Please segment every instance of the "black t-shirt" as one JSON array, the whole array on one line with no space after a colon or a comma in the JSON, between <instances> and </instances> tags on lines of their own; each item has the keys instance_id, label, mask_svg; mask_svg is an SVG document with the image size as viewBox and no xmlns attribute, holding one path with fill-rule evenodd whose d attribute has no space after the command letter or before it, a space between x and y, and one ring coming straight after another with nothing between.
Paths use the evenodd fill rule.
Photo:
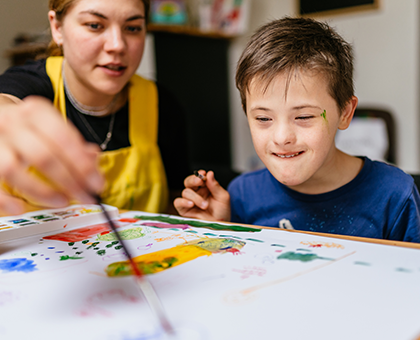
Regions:
<instances>
[{"instance_id":1,"label":"black t-shirt","mask_svg":"<svg viewBox=\"0 0 420 340\"><path fill-rule=\"evenodd\" d=\"M172 95L163 87L157 84L158 92L158 106L159 110L158 121L158 143L166 173L170 190L179 190L183 188L183 182L189 171L185 119L182 108ZM27 62L24 66L17 66L9 68L4 74L0 75L0 92L12 95L22 99L30 95L38 95L53 101L54 93L50 79L46 73L45 60ZM130 146L128 134L129 119L127 102L115 115L115 119L112 137L107 146L107 150L114 150ZM75 109L66 96L66 111L68 119L74 124L87 141L99 144L84 121L80 118L82 114ZM98 117L83 115L100 140L104 141L110 125L111 116Z\"/></svg>"}]
</instances>

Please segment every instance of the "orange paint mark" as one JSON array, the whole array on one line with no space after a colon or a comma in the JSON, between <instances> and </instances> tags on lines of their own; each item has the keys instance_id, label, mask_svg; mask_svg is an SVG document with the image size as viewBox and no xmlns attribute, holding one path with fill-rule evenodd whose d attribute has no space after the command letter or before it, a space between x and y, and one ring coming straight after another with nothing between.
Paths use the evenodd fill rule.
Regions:
<instances>
[{"instance_id":1,"label":"orange paint mark","mask_svg":"<svg viewBox=\"0 0 420 340\"><path fill-rule=\"evenodd\" d=\"M130 223L134 223L140 220L136 218L121 218L117 221Z\"/></svg>"},{"instance_id":2,"label":"orange paint mark","mask_svg":"<svg viewBox=\"0 0 420 340\"><path fill-rule=\"evenodd\" d=\"M68 227L67 226L67 224L62 227L64 228Z\"/></svg>"},{"instance_id":3,"label":"orange paint mark","mask_svg":"<svg viewBox=\"0 0 420 340\"><path fill-rule=\"evenodd\" d=\"M309 246L310 247L322 247L331 248L344 249L345 247L339 244L338 244L331 242L317 242L305 241L301 241L300 244Z\"/></svg>"},{"instance_id":4,"label":"orange paint mark","mask_svg":"<svg viewBox=\"0 0 420 340\"><path fill-rule=\"evenodd\" d=\"M95 235L105 232L109 232L109 227L107 223L98 224L69 231L49 236L44 237L44 239L56 240L66 242L76 242L84 240L89 238ZM117 224L117 228L119 227Z\"/></svg>"}]
</instances>

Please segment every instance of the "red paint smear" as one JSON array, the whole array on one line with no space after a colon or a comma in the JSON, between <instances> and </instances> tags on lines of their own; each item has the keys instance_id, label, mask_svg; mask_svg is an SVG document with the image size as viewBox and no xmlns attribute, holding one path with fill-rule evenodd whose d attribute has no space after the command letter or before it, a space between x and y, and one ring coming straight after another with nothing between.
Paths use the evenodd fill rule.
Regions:
<instances>
[{"instance_id":1,"label":"red paint smear","mask_svg":"<svg viewBox=\"0 0 420 340\"><path fill-rule=\"evenodd\" d=\"M240 251L238 249L234 248L228 248L230 249L226 249L225 251L233 254L236 255L240 254Z\"/></svg>"},{"instance_id":2,"label":"red paint smear","mask_svg":"<svg viewBox=\"0 0 420 340\"><path fill-rule=\"evenodd\" d=\"M47 239L56 240L66 242L76 242L84 240L89 238L94 235L103 233L104 232L109 232L109 226L106 222L102 224L98 224L69 231L49 236L42 238ZM119 227L117 224L117 228Z\"/></svg>"},{"instance_id":3,"label":"red paint smear","mask_svg":"<svg viewBox=\"0 0 420 340\"><path fill-rule=\"evenodd\" d=\"M139 221L139 219L133 218L121 218L117 221L130 223L134 223L138 221Z\"/></svg>"},{"instance_id":4,"label":"red paint smear","mask_svg":"<svg viewBox=\"0 0 420 340\"><path fill-rule=\"evenodd\" d=\"M62 227L65 228L66 228L67 224Z\"/></svg>"},{"instance_id":5,"label":"red paint smear","mask_svg":"<svg viewBox=\"0 0 420 340\"><path fill-rule=\"evenodd\" d=\"M141 223L143 224L141 225L154 227L161 228L171 228L169 229L176 228L182 229L184 230L190 228L190 226L186 224L173 224L154 222L149 222L145 223Z\"/></svg>"},{"instance_id":6,"label":"red paint smear","mask_svg":"<svg viewBox=\"0 0 420 340\"><path fill-rule=\"evenodd\" d=\"M321 247L324 245L320 244L313 244L315 245L311 245L308 247L319 248L317 247Z\"/></svg>"}]
</instances>

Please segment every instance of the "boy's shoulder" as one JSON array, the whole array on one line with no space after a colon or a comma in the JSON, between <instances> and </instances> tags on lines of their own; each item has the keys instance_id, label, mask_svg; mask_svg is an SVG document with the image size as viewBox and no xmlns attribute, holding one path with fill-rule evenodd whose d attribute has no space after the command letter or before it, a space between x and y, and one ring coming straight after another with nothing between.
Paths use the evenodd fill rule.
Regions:
<instances>
[{"instance_id":1,"label":"boy's shoulder","mask_svg":"<svg viewBox=\"0 0 420 340\"><path fill-rule=\"evenodd\" d=\"M379 161L373 161L366 157L364 159L364 166L362 171L365 175L368 182L373 182L385 185L391 190L397 189L398 187L407 189L411 189L414 183L413 177L406 173L404 171L393 165L389 164Z\"/></svg>"}]
</instances>

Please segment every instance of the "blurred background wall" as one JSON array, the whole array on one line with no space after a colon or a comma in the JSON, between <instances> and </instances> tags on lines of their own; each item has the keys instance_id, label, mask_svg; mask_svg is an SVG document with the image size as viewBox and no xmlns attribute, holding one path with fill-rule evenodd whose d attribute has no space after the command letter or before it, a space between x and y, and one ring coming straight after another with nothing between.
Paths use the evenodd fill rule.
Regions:
<instances>
[{"instance_id":1,"label":"blurred background wall","mask_svg":"<svg viewBox=\"0 0 420 340\"><path fill-rule=\"evenodd\" d=\"M356 94L359 98L359 105L385 108L394 114L397 132L397 165L407 172L415 173L420 172L419 123L420 106L419 95L419 69L420 57L419 52L420 42L419 33L420 5L418 0L380 0L380 9L328 16L317 18L328 22L347 40L353 44L355 52L355 80ZM258 167L259 163L253 148L245 116L241 108L240 99L234 84L234 76L236 63L252 31L261 25L273 19L287 15L292 16L296 15L296 0L252 0L251 5L249 27L246 33L229 41L229 80L232 168L238 172L246 171ZM40 34L48 27L47 13L48 0L0 0L0 73L10 65L10 59L4 54L13 46L14 38L21 33ZM152 79L156 77L153 36L149 33L145 56L138 72Z\"/></svg>"}]
</instances>

